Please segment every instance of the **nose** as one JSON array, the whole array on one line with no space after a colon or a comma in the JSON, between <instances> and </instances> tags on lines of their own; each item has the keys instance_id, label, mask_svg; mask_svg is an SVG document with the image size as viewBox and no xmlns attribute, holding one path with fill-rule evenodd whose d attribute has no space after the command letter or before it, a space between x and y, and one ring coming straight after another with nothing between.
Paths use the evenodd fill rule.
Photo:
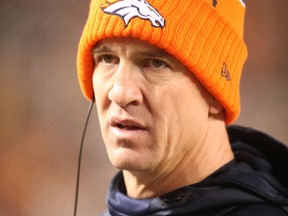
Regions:
<instances>
[{"instance_id":1,"label":"nose","mask_svg":"<svg viewBox=\"0 0 288 216\"><path fill-rule=\"evenodd\" d=\"M114 102L118 105L122 107L125 107L130 104L135 105L140 105L143 101L143 96L139 85L141 80L141 79L137 73L138 73L137 68L135 68L131 66L126 65L122 65L120 64L115 74L113 85L108 94L108 97L110 101Z\"/></svg>"}]
</instances>

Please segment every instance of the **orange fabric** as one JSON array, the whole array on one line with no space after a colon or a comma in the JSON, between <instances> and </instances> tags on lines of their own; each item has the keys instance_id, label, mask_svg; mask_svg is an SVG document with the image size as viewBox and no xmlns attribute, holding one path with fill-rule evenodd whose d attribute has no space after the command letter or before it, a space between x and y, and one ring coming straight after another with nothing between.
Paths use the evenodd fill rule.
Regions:
<instances>
[{"instance_id":1,"label":"orange fabric","mask_svg":"<svg viewBox=\"0 0 288 216\"><path fill-rule=\"evenodd\" d=\"M240 92L239 88L242 69L247 57L247 49L243 39L243 29L245 8L241 0L220 0L216 1L208 0L123 0L92 0L90 6L90 13L79 44L77 60L78 77L83 94L90 100L93 94L93 89L92 78L94 67L94 62L92 54L92 50L96 43L105 38L112 37L130 37L137 38L159 47L171 54L185 65L211 94L222 104L226 111L226 123L229 124L236 120L240 112ZM117 3L120 4L140 4L145 3L150 10L156 9L160 16L158 17L157 22L153 22L139 15L131 18L125 23L124 17L113 12L104 12L104 9L115 7ZM212 4L213 1L217 3L215 8ZM141 5L140 11L146 9ZM160 20L161 16L166 21Z\"/></svg>"}]
</instances>

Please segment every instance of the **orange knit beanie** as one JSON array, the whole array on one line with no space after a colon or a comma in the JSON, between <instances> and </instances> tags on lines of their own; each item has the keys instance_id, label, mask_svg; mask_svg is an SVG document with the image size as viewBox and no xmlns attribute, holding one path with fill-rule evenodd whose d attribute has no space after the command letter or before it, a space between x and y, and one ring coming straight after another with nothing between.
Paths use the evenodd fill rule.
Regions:
<instances>
[{"instance_id":1,"label":"orange knit beanie","mask_svg":"<svg viewBox=\"0 0 288 216\"><path fill-rule=\"evenodd\" d=\"M77 61L78 75L82 91L87 98L91 99L93 95L93 88L92 79L94 67L94 63L92 51L96 43L103 39L113 37L132 37L149 43L165 50L183 63L212 95L216 98L225 109L226 113L226 123L229 124L236 120L240 112L240 96L239 92L240 78L243 66L247 56L247 49L243 40L243 36L245 5L242 0L91 0L89 16L80 41L78 52Z\"/></svg>"}]
</instances>

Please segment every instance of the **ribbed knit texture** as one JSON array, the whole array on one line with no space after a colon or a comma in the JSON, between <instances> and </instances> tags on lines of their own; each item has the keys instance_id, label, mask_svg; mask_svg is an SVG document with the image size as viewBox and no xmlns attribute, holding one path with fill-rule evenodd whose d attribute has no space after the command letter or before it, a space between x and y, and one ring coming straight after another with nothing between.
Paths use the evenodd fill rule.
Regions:
<instances>
[{"instance_id":1,"label":"ribbed knit texture","mask_svg":"<svg viewBox=\"0 0 288 216\"><path fill-rule=\"evenodd\" d=\"M165 26L161 28L154 27L149 20L136 17L131 19L127 26L121 17L117 15L104 13L100 6L103 2L114 3L118 0L92 0L90 6L90 13L80 41L77 60L78 75L82 91L87 98L91 100L93 93L93 88L92 79L94 67L94 63L92 51L96 43L103 39L113 37L132 37L147 42L165 50L183 63L212 95L219 101L226 111L226 123L229 124L236 120L240 112L240 98L239 87L242 68L247 57L247 51L246 46L243 40L243 28L245 8L242 4L240 0L218 0L216 7L213 7L212 0L148 0L149 4L155 8L165 20ZM224 74L222 72L224 67L227 69Z\"/></svg>"}]
</instances>

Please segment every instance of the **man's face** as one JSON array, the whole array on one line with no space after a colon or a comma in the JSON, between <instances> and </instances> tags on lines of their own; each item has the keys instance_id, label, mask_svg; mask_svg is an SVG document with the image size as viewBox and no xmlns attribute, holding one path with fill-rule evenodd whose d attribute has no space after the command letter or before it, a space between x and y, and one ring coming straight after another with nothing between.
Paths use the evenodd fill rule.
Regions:
<instances>
[{"instance_id":1,"label":"man's face","mask_svg":"<svg viewBox=\"0 0 288 216\"><path fill-rule=\"evenodd\" d=\"M115 39L102 40L94 49L95 69L93 76L93 83L101 130L102 134L110 160L114 166L122 170L139 171L154 171L158 169L163 169L182 160L190 152L200 147L204 139L208 126L209 107L208 102L211 96L181 63L161 49L141 41L129 38Z\"/></svg>"}]
</instances>

